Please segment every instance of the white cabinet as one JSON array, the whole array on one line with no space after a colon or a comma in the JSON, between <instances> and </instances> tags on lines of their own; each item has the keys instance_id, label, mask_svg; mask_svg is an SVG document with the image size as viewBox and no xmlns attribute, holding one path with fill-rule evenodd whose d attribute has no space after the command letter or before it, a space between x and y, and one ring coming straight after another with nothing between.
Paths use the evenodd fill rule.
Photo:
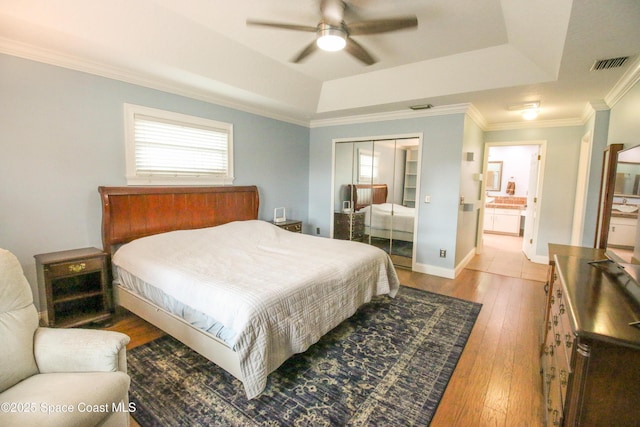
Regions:
<instances>
[{"instance_id":1,"label":"white cabinet","mask_svg":"<svg viewBox=\"0 0 640 427\"><path fill-rule=\"evenodd\" d=\"M635 243L635 239L637 222L637 218L620 217L616 216L611 216L608 239L607 241L609 246L630 247L634 247Z\"/></svg>"},{"instance_id":2,"label":"white cabinet","mask_svg":"<svg viewBox=\"0 0 640 427\"><path fill-rule=\"evenodd\" d=\"M485 207L484 226L484 231L487 232L505 234L520 235L521 210L517 209L486 208Z\"/></svg>"}]
</instances>

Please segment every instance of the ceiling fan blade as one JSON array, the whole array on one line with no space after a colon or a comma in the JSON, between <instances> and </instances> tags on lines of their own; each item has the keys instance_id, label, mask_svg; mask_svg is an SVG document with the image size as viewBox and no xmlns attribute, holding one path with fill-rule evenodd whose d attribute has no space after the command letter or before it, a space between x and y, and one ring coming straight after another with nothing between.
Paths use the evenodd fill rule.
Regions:
<instances>
[{"instance_id":1,"label":"ceiling fan blade","mask_svg":"<svg viewBox=\"0 0 640 427\"><path fill-rule=\"evenodd\" d=\"M296 57L291 60L291 62L298 63L305 59L307 57L312 53L316 51L318 49L315 39L314 41L305 47Z\"/></svg>"},{"instance_id":2,"label":"ceiling fan blade","mask_svg":"<svg viewBox=\"0 0 640 427\"><path fill-rule=\"evenodd\" d=\"M346 43L345 50L350 54L359 60L367 65L371 65L378 61L372 57L367 50L354 40L350 38L347 38Z\"/></svg>"},{"instance_id":3,"label":"ceiling fan blade","mask_svg":"<svg viewBox=\"0 0 640 427\"><path fill-rule=\"evenodd\" d=\"M416 16L408 16L404 17L392 18L387 19L371 20L349 23L347 26L348 33L351 35L365 35L382 33L417 27L418 25L418 21Z\"/></svg>"},{"instance_id":4,"label":"ceiling fan blade","mask_svg":"<svg viewBox=\"0 0 640 427\"><path fill-rule=\"evenodd\" d=\"M271 22L267 21L247 20L245 24L252 26L259 26L291 30L309 32L317 32L317 27L302 25L282 23Z\"/></svg>"}]
</instances>

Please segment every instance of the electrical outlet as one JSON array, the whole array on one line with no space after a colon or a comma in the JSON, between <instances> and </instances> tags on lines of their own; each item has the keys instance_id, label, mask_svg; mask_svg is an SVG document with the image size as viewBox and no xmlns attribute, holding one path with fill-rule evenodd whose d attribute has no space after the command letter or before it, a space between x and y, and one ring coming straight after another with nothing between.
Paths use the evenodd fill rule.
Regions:
<instances>
[{"instance_id":1,"label":"electrical outlet","mask_svg":"<svg viewBox=\"0 0 640 427\"><path fill-rule=\"evenodd\" d=\"M318 234L319 236L320 232L320 227L317 227L316 230L316 234Z\"/></svg>"},{"instance_id":2,"label":"electrical outlet","mask_svg":"<svg viewBox=\"0 0 640 427\"><path fill-rule=\"evenodd\" d=\"M440 249L440 257L442 258L446 258L446 250L444 249Z\"/></svg>"}]
</instances>

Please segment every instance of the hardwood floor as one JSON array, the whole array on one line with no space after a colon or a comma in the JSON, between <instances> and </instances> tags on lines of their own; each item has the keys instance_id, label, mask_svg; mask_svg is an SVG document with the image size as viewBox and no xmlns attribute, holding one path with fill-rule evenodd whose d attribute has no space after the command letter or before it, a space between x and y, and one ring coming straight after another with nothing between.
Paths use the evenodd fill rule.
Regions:
<instances>
[{"instance_id":1,"label":"hardwood floor","mask_svg":"<svg viewBox=\"0 0 640 427\"><path fill-rule=\"evenodd\" d=\"M402 284L416 288L482 303L482 309L458 364L432 422L431 427L472 426L543 426L544 422L542 388L538 353L543 319L544 299L543 282L466 269L455 279L446 279L401 269L397 269ZM129 349L154 339L164 334L135 315L122 315L110 329L124 332L131 337ZM133 427L139 425L132 420Z\"/></svg>"},{"instance_id":2,"label":"hardwood floor","mask_svg":"<svg viewBox=\"0 0 640 427\"><path fill-rule=\"evenodd\" d=\"M408 271L398 270L401 282L406 285L459 298L483 303L482 309L458 364L432 422L431 427L448 426L539 426L544 425L542 386L540 374L539 347L544 310L544 282L539 282L466 269L455 280L444 279Z\"/></svg>"}]
</instances>

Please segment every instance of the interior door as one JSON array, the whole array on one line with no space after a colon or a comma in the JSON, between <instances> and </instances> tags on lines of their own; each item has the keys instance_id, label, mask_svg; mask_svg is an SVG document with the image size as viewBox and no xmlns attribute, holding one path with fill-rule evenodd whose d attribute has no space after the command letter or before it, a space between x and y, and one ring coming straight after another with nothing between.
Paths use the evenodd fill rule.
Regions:
<instances>
[{"instance_id":1,"label":"interior door","mask_svg":"<svg viewBox=\"0 0 640 427\"><path fill-rule=\"evenodd\" d=\"M533 238L535 227L537 220L538 186L538 181L540 160L539 151L532 154L530 159L529 184L526 207L524 232L522 249L526 257L531 260L535 255L535 247Z\"/></svg>"}]
</instances>

